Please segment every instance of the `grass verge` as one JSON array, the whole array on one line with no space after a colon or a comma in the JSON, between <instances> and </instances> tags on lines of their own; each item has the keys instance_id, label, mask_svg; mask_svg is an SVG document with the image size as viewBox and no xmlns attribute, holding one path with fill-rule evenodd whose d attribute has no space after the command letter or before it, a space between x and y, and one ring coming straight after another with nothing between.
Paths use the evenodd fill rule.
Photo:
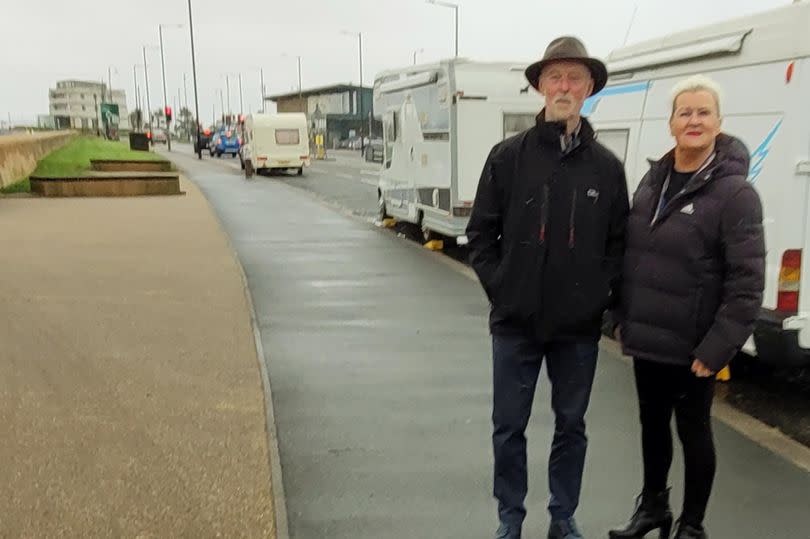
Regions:
<instances>
[{"instance_id":1,"label":"grass verge","mask_svg":"<svg viewBox=\"0 0 810 539\"><path fill-rule=\"evenodd\" d=\"M163 158L153 152L131 151L127 142L119 141L110 141L95 137L83 136L75 139L62 148L51 153L41 160L32 175L57 177L77 175L90 169L90 159L158 160ZM27 177L19 181L0 189L0 193L4 194L30 192L30 183Z\"/></svg>"}]
</instances>

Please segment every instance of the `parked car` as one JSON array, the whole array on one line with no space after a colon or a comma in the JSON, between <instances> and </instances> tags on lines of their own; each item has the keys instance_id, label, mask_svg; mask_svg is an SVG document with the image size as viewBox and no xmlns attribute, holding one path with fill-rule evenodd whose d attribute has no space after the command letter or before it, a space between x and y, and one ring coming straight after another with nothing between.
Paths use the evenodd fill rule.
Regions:
<instances>
[{"instance_id":1,"label":"parked car","mask_svg":"<svg viewBox=\"0 0 810 539\"><path fill-rule=\"evenodd\" d=\"M229 154L234 158L238 155L242 143L241 139L234 130L229 130L227 131L221 131L217 133L209 145L209 152L211 156L215 155L220 158L223 154Z\"/></svg>"},{"instance_id":2,"label":"parked car","mask_svg":"<svg viewBox=\"0 0 810 539\"><path fill-rule=\"evenodd\" d=\"M194 153L197 153L205 149L209 149L212 137L211 129L206 128L200 132L199 143L199 149L197 146L197 140L194 141ZM195 134L191 136L197 136Z\"/></svg>"},{"instance_id":3,"label":"parked car","mask_svg":"<svg viewBox=\"0 0 810 539\"><path fill-rule=\"evenodd\" d=\"M153 130L153 142L156 143L167 144L167 135L165 130L159 128Z\"/></svg>"}]
</instances>

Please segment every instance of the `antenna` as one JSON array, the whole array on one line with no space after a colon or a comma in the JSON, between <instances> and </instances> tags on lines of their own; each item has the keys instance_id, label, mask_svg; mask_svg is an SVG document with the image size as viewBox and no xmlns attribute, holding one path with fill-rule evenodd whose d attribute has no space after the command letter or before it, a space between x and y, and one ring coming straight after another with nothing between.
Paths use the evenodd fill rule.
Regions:
<instances>
[{"instance_id":1,"label":"antenna","mask_svg":"<svg viewBox=\"0 0 810 539\"><path fill-rule=\"evenodd\" d=\"M632 27L633 26L638 9L638 5L637 2L634 6L633 14L632 14L630 22L628 26L627 30L622 46L625 46L628 40Z\"/></svg>"}]
</instances>

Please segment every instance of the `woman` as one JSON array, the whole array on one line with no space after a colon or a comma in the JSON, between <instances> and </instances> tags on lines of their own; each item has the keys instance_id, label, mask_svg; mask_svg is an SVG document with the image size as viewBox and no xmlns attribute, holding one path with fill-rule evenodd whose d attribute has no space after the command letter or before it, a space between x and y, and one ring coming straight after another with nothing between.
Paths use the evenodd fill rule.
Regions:
<instances>
[{"instance_id":1,"label":"woman","mask_svg":"<svg viewBox=\"0 0 810 539\"><path fill-rule=\"evenodd\" d=\"M755 190L747 181L750 154L740 140L721 133L720 92L714 81L697 75L678 84L673 91L670 130L677 146L652 166L636 190L628 226L618 333L625 353L633 357L641 420L644 484L634 513L625 528L610 531L610 538L640 538L657 529L663 538L669 537L672 524L667 481L673 450L670 422L673 411L684 452L685 486L683 509L674 537L678 539L706 539L703 522L715 472L715 453L710 417L716 372L725 367L750 335L761 304L765 269L761 203Z\"/></svg>"}]
</instances>

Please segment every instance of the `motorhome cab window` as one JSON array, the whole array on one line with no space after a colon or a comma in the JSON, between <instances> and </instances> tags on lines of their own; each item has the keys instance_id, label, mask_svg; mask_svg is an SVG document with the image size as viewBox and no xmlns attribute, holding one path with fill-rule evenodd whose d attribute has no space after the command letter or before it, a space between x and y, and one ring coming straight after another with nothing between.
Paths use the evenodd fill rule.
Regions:
<instances>
[{"instance_id":1,"label":"motorhome cab window","mask_svg":"<svg viewBox=\"0 0 810 539\"><path fill-rule=\"evenodd\" d=\"M299 131L296 129L277 129L275 132L276 143L280 145L296 145L300 143Z\"/></svg>"},{"instance_id":2,"label":"motorhome cab window","mask_svg":"<svg viewBox=\"0 0 810 539\"><path fill-rule=\"evenodd\" d=\"M629 130L613 129L608 129L604 130L596 130L596 140L613 152L620 161L624 164L625 162L629 136Z\"/></svg>"},{"instance_id":3,"label":"motorhome cab window","mask_svg":"<svg viewBox=\"0 0 810 539\"><path fill-rule=\"evenodd\" d=\"M536 122L536 118L535 114L519 114L505 113L504 116L503 125L504 139L508 138L524 131L534 126Z\"/></svg>"}]
</instances>

